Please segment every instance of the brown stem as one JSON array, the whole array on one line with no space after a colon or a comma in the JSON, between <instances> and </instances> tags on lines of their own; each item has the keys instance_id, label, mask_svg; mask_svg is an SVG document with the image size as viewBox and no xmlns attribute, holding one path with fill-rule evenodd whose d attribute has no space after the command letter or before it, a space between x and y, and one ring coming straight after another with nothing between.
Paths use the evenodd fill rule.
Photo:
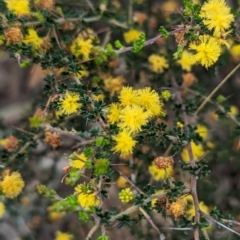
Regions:
<instances>
[{"instance_id":1,"label":"brown stem","mask_svg":"<svg viewBox=\"0 0 240 240\"><path fill-rule=\"evenodd\" d=\"M240 233L239 233L223 224L224 223L221 223L213 218L207 214L203 212L200 210L198 210L201 215L207 220L217 224L218 225L235 234L239 236L240 236Z\"/></svg>"},{"instance_id":2,"label":"brown stem","mask_svg":"<svg viewBox=\"0 0 240 240\"><path fill-rule=\"evenodd\" d=\"M195 211L195 215L194 219L195 223L198 223L199 223L200 219L200 215L198 211L199 209L199 202L197 192L197 176L195 175L191 175L191 194L193 198L193 202ZM186 108L183 102L180 91L177 91L176 94L176 99L181 106L182 113L182 117L184 122L184 128L186 129L188 125L188 119L186 111ZM191 145L191 143L190 143L186 146L190 161L190 165L193 169L194 168L196 164L195 163L193 152ZM177 89L180 89L178 84L172 72L170 70L170 79L173 87ZM194 240L199 240L199 228L198 224L196 224L196 226L194 229Z\"/></svg>"},{"instance_id":3,"label":"brown stem","mask_svg":"<svg viewBox=\"0 0 240 240\"><path fill-rule=\"evenodd\" d=\"M155 37L146 41L145 40L144 47L152 44L158 40L164 37L165 36L159 35ZM130 51L132 50L133 46L129 46L131 47L126 47L122 49L114 51L118 54L119 54ZM168 33L171 35L173 35L175 33L181 32L187 29L184 27L179 27L179 28Z\"/></svg>"},{"instance_id":4,"label":"brown stem","mask_svg":"<svg viewBox=\"0 0 240 240\"><path fill-rule=\"evenodd\" d=\"M159 229L155 224L151 218L146 212L145 210L144 212L144 209L140 207L139 209L142 214L143 214L146 219L150 224L156 231L159 235L159 239L163 240L166 239L164 235L164 234L161 233Z\"/></svg>"},{"instance_id":5,"label":"brown stem","mask_svg":"<svg viewBox=\"0 0 240 240\"><path fill-rule=\"evenodd\" d=\"M198 108L195 113L196 116L200 111L212 97L227 81L238 69L240 67L240 63L224 78L218 85L208 96L202 103Z\"/></svg>"},{"instance_id":6,"label":"brown stem","mask_svg":"<svg viewBox=\"0 0 240 240\"><path fill-rule=\"evenodd\" d=\"M147 195L139 188L128 178L124 175L121 171L117 170L120 175L135 189L137 189L135 190L144 195Z\"/></svg>"}]
</instances>

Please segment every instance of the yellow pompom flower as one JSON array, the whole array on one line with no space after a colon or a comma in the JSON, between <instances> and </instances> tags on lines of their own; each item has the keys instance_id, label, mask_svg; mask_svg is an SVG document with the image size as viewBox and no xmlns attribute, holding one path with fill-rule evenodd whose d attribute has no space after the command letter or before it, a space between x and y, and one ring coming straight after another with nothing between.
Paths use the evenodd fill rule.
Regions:
<instances>
[{"instance_id":1,"label":"yellow pompom flower","mask_svg":"<svg viewBox=\"0 0 240 240\"><path fill-rule=\"evenodd\" d=\"M156 167L154 163L152 163L149 167L148 169L150 173L154 180L158 181L161 180L169 178L173 173L173 170L172 166L169 167L165 169L159 169Z\"/></svg>"},{"instance_id":2,"label":"yellow pompom flower","mask_svg":"<svg viewBox=\"0 0 240 240\"><path fill-rule=\"evenodd\" d=\"M209 132L207 127L203 125L198 125L197 128L196 132L204 139L202 140L206 140L207 139L209 134L208 135Z\"/></svg>"},{"instance_id":3,"label":"yellow pompom flower","mask_svg":"<svg viewBox=\"0 0 240 240\"><path fill-rule=\"evenodd\" d=\"M202 144L198 144L198 146L195 142L191 141L191 143L190 143L192 148L194 160L197 161L199 161L204 155L204 149ZM183 148L183 149L181 153L182 160L187 163L190 161L189 155L187 149L188 148Z\"/></svg>"},{"instance_id":4,"label":"yellow pompom flower","mask_svg":"<svg viewBox=\"0 0 240 240\"><path fill-rule=\"evenodd\" d=\"M30 15L31 12L30 11L29 0L4 0L9 11L11 11L19 17L23 16Z\"/></svg>"},{"instance_id":5,"label":"yellow pompom flower","mask_svg":"<svg viewBox=\"0 0 240 240\"><path fill-rule=\"evenodd\" d=\"M186 212L187 215L189 220L191 220L195 215L195 209L193 205L193 203L191 203L189 208ZM206 205L205 204L202 200L201 202L200 200L199 205L200 210L204 212L205 213L209 214L209 207Z\"/></svg>"},{"instance_id":6,"label":"yellow pompom flower","mask_svg":"<svg viewBox=\"0 0 240 240\"><path fill-rule=\"evenodd\" d=\"M143 107L148 111L154 116L156 116L158 115L162 117L165 116L165 112L163 109L163 105L162 101L160 101L158 93L154 90L148 87L145 87L147 88L137 90L137 104Z\"/></svg>"},{"instance_id":7,"label":"yellow pompom flower","mask_svg":"<svg viewBox=\"0 0 240 240\"><path fill-rule=\"evenodd\" d=\"M214 64L218 59L220 55L221 49L221 48L217 40L214 38L210 36L206 35L203 35L199 36L199 41L195 42L190 44L189 49L197 51L195 55L193 55L193 59L194 63L199 63L207 68Z\"/></svg>"},{"instance_id":8,"label":"yellow pompom flower","mask_svg":"<svg viewBox=\"0 0 240 240\"><path fill-rule=\"evenodd\" d=\"M132 153L133 151L133 149L136 144L136 140L134 140L130 134L130 133L125 130L118 133L118 134L112 137L112 138L116 143L114 147L112 149L114 152L119 153L122 155L127 155Z\"/></svg>"},{"instance_id":9,"label":"yellow pompom flower","mask_svg":"<svg viewBox=\"0 0 240 240\"><path fill-rule=\"evenodd\" d=\"M51 222L56 222L63 218L66 214L66 212L62 211L64 212L58 212L50 211L48 217Z\"/></svg>"},{"instance_id":10,"label":"yellow pompom flower","mask_svg":"<svg viewBox=\"0 0 240 240\"><path fill-rule=\"evenodd\" d=\"M0 202L0 218L2 218L5 213L5 206L3 202Z\"/></svg>"},{"instance_id":11,"label":"yellow pompom flower","mask_svg":"<svg viewBox=\"0 0 240 240\"><path fill-rule=\"evenodd\" d=\"M119 118L121 122L120 121L119 126L121 129L125 129L131 133L136 133L142 130L142 126L146 125L149 116L150 115L146 113L148 112L144 112L143 108L139 106L135 105L130 105L132 106L126 106L121 112Z\"/></svg>"},{"instance_id":12,"label":"yellow pompom flower","mask_svg":"<svg viewBox=\"0 0 240 240\"><path fill-rule=\"evenodd\" d=\"M127 187L128 183L126 179L124 177L120 176L119 177L116 182L116 184L119 188L123 188Z\"/></svg>"},{"instance_id":13,"label":"yellow pompom flower","mask_svg":"<svg viewBox=\"0 0 240 240\"><path fill-rule=\"evenodd\" d=\"M77 113L77 111L81 108L82 104L78 101L80 101L80 97L79 94L73 92L67 91L66 92L62 98L59 102L60 110L62 114L71 115L69 114Z\"/></svg>"},{"instance_id":14,"label":"yellow pompom flower","mask_svg":"<svg viewBox=\"0 0 240 240\"><path fill-rule=\"evenodd\" d=\"M129 188L126 188L122 190L121 191L119 194L119 199L122 201L120 202L126 203L132 200L134 197L133 191Z\"/></svg>"},{"instance_id":15,"label":"yellow pompom flower","mask_svg":"<svg viewBox=\"0 0 240 240\"><path fill-rule=\"evenodd\" d=\"M90 189L87 193L83 193L83 192L78 195L78 202L80 206L86 209L90 209L91 207L95 207L99 205L99 199L97 197L95 192L91 192Z\"/></svg>"},{"instance_id":16,"label":"yellow pompom flower","mask_svg":"<svg viewBox=\"0 0 240 240\"><path fill-rule=\"evenodd\" d=\"M14 198L18 196L21 192L25 184L24 183L20 174L21 173L15 172L10 173L9 171L8 171L4 173L3 179L0 183L0 188L5 196L5 197L10 198Z\"/></svg>"},{"instance_id":17,"label":"yellow pompom flower","mask_svg":"<svg viewBox=\"0 0 240 240\"><path fill-rule=\"evenodd\" d=\"M121 110L120 105L117 103L112 103L110 106L109 111L107 115L107 119L108 123L113 124L119 121L119 117Z\"/></svg>"},{"instance_id":18,"label":"yellow pompom flower","mask_svg":"<svg viewBox=\"0 0 240 240\"><path fill-rule=\"evenodd\" d=\"M142 32L135 29L130 29L128 32L124 33L124 39L127 44L135 42L140 36L142 33Z\"/></svg>"},{"instance_id":19,"label":"yellow pompom flower","mask_svg":"<svg viewBox=\"0 0 240 240\"><path fill-rule=\"evenodd\" d=\"M55 240L73 240L73 235L68 233L60 232L62 231L57 231L56 233Z\"/></svg>"},{"instance_id":20,"label":"yellow pompom flower","mask_svg":"<svg viewBox=\"0 0 240 240\"><path fill-rule=\"evenodd\" d=\"M87 160L86 155L85 157L84 153L81 153L79 154L75 152L70 156L70 160L69 164L70 166L78 169L82 169L84 167L85 163Z\"/></svg>"},{"instance_id":21,"label":"yellow pompom flower","mask_svg":"<svg viewBox=\"0 0 240 240\"><path fill-rule=\"evenodd\" d=\"M234 20L234 16L230 12L231 9L227 6L225 1L223 0L210 0L206 2L202 6L201 10L200 15L203 19L203 23L206 25L209 30L214 30L214 34L219 34L223 33L229 28L231 24Z\"/></svg>"},{"instance_id":22,"label":"yellow pompom flower","mask_svg":"<svg viewBox=\"0 0 240 240\"><path fill-rule=\"evenodd\" d=\"M125 81L125 78L123 76L119 76L114 78L112 77L108 77L104 79L104 81L105 89L110 92L111 97L112 96L117 93L121 91L122 88Z\"/></svg>"},{"instance_id":23,"label":"yellow pompom flower","mask_svg":"<svg viewBox=\"0 0 240 240\"><path fill-rule=\"evenodd\" d=\"M194 55L189 52L185 50L185 52L184 50L181 57L182 58L177 61L180 65L181 65L182 69L188 71L186 72L190 72L194 63L192 58L193 56Z\"/></svg>"},{"instance_id":24,"label":"yellow pompom flower","mask_svg":"<svg viewBox=\"0 0 240 240\"><path fill-rule=\"evenodd\" d=\"M207 14L211 14L212 13L217 12L220 10L218 9L222 9L226 7L226 3L225 0L210 0L206 2L205 2L201 8L200 16L203 18L207 16Z\"/></svg>"},{"instance_id":25,"label":"yellow pompom flower","mask_svg":"<svg viewBox=\"0 0 240 240\"><path fill-rule=\"evenodd\" d=\"M240 57L240 44L237 44L233 46L230 50L231 55L235 57Z\"/></svg>"},{"instance_id":26,"label":"yellow pompom flower","mask_svg":"<svg viewBox=\"0 0 240 240\"><path fill-rule=\"evenodd\" d=\"M161 98L166 101L168 101L171 97L172 95L170 91L169 90L165 90L161 92Z\"/></svg>"},{"instance_id":27,"label":"yellow pompom flower","mask_svg":"<svg viewBox=\"0 0 240 240\"><path fill-rule=\"evenodd\" d=\"M136 90L135 90L131 87L123 87L119 95L119 98L121 105L126 106L133 104L137 104L138 98L137 99L138 95Z\"/></svg>"},{"instance_id":28,"label":"yellow pompom flower","mask_svg":"<svg viewBox=\"0 0 240 240\"><path fill-rule=\"evenodd\" d=\"M153 54L149 56L148 61L150 64L150 68L153 72L158 73L163 73L164 69L166 69L170 66L169 65L167 61L163 56L159 56L155 54Z\"/></svg>"},{"instance_id":29,"label":"yellow pompom flower","mask_svg":"<svg viewBox=\"0 0 240 240\"><path fill-rule=\"evenodd\" d=\"M187 205L185 200L184 202L184 200L180 198L178 199L174 202L170 204L168 210L170 214L174 216L175 220L178 220L180 216L184 215L186 207Z\"/></svg>"},{"instance_id":30,"label":"yellow pompom flower","mask_svg":"<svg viewBox=\"0 0 240 240\"><path fill-rule=\"evenodd\" d=\"M93 49L92 40L90 39L84 39L82 35L80 34L73 42L71 46L70 47L70 51L77 57L82 57L83 60L89 60L90 53L91 53Z\"/></svg>"},{"instance_id":31,"label":"yellow pompom flower","mask_svg":"<svg viewBox=\"0 0 240 240\"><path fill-rule=\"evenodd\" d=\"M27 35L25 35L23 41L22 41L23 43L31 45L33 48L34 49L39 49L43 43L43 39L39 37L37 33L33 28L29 28L28 31Z\"/></svg>"}]
</instances>

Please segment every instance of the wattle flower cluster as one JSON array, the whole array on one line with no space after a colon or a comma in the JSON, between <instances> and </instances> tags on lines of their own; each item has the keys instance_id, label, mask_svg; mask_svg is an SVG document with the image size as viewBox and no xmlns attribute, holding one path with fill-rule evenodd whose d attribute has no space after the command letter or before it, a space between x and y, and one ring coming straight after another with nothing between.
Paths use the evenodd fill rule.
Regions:
<instances>
[{"instance_id":1,"label":"wattle flower cluster","mask_svg":"<svg viewBox=\"0 0 240 240\"><path fill-rule=\"evenodd\" d=\"M148 87L143 89L135 90L131 87L123 87L119 95L119 103L113 103L110 105L109 112L107 115L107 120L108 124L117 124L120 130L118 134L112 137L116 144L113 148L113 151L121 154L122 155L126 155L131 154L136 143L136 140L134 140L134 136L141 131L142 131L142 127L146 125L152 117L158 116L162 117L166 114L163 109L163 104L160 99L158 93Z\"/></svg>"}]
</instances>

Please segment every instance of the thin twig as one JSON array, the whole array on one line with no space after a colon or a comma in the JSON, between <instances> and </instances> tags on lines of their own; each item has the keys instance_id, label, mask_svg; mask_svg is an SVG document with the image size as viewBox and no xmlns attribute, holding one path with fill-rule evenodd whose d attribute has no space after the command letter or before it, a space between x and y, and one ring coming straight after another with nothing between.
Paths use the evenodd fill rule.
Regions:
<instances>
[{"instance_id":1,"label":"thin twig","mask_svg":"<svg viewBox=\"0 0 240 240\"><path fill-rule=\"evenodd\" d=\"M207 99L207 97L201 94L201 95L197 92L189 88L183 88L186 90L191 93L195 95L201 96L201 98L202 98L215 106L221 111L225 113L225 111L223 107L221 105L214 102L210 99ZM226 113L229 118L235 123L240 126L240 122L235 118L236 117L232 115L231 112L228 112Z\"/></svg>"},{"instance_id":2,"label":"thin twig","mask_svg":"<svg viewBox=\"0 0 240 240\"><path fill-rule=\"evenodd\" d=\"M63 130L56 128L55 128L48 124L41 124L40 126L44 128L48 131L55 132L61 135L64 135L79 141L84 141L86 140L81 137L76 135L72 132L67 131L69 132L67 132Z\"/></svg>"},{"instance_id":3,"label":"thin twig","mask_svg":"<svg viewBox=\"0 0 240 240\"><path fill-rule=\"evenodd\" d=\"M153 228L154 229L155 229L159 236L159 239L162 240L166 239L164 235L164 234L161 233L159 229L155 224L151 218L141 206L139 209L142 214L143 214L146 219L150 224Z\"/></svg>"},{"instance_id":4,"label":"thin twig","mask_svg":"<svg viewBox=\"0 0 240 240\"><path fill-rule=\"evenodd\" d=\"M100 227L100 223L98 222L97 224L93 226L91 230L89 232L86 238L86 240L91 240L93 235L98 229Z\"/></svg>"},{"instance_id":5,"label":"thin twig","mask_svg":"<svg viewBox=\"0 0 240 240\"><path fill-rule=\"evenodd\" d=\"M207 214L203 212L200 210L198 210L201 215L206 219L212 222L213 222L229 231L239 236L240 236L240 233L239 233L223 224L213 218Z\"/></svg>"},{"instance_id":6,"label":"thin twig","mask_svg":"<svg viewBox=\"0 0 240 240\"><path fill-rule=\"evenodd\" d=\"M163 37L162 35L159 35L155 37L146 41L145 40L144 47L152 44ZM129 46L131 47L127 47L114 51L118 54L124 53L132 50L133 46ZM185 30L185 27L179 27L179 28L168 33L171 35L173 35L175 33L181 32Z\"/></svg>"},{"instance_id":7,"label":"thin twig","mask_svg":"<svg viewBox=\"0 0 240 240\"><path fill-rule=\"evenodd\" d=\"M128 178L124 175L121 171L117 170L120 175L135 189L136 189L136 191L144 195L147 195L139 188Z\"/></svg>"},{"instance_id":8,"label":"thin twig","mask_svg":"<svg viewBox=\"0 0 240 240\"><path fill-rule=\"evenodd\" d=\"M200 220L200 215L198 211L199 209L199 202L197 192L197 176L193 175L191 175L191 194L193 198L193 203L195 211L195 215L194 220L197 224ZM188 125L188 117L186 112L186 108L183 102L180 91L177 91L176 94L176 98L178 102L181 106L182 113L182 117L184 122L184 128L186 129ZM194 158L193 151L191 145L191 143L189 143L186 147L187 149L190 161L190 165L193 169L194 168L196 164ZM170 78L172 85L175 89L179 89L178 83L177 82L172 72L170 70ZM199 227L196 223L196 227L194 229L194 240L199 240Z\"/></svg>"},{"instance_id":9,"label":"thin twig","mask_svg":"<svg viewBox=\"0 0 240 240\"><path fill-rule=\"evenodd\" d=\"M136 205L135 205L133 206L132 206L124 211L114 216L108 220L112 223L115 222L118 218L124 215L128 215L138 210L140 206ZM167 194L167 192L159 194L154 194L149 197L144 201L142 205L146 204L154 199L159 198L165 197ZM190 189L186 189L182 191L182 194L188 194L190 193Z\"/></svg>"},{"instance_id":10,"label":"thin twig","mask_svg":"<svg viewBox=\"0 0 240 240\"><path fill-rule=\"evenodd\" d=\"M222 222L226 223L240 226L240 222L235 221L235 220L221 219Z\"/></svg>"},{"instance_id":11,"label":"thin twig","mask_svg":"<svg viewBox=\"0 0 240 240\"><path fill-rule=\"evenodd\" d=\"M196 116L200 111L213 96L230 78L238 69L240 67L240 63L224 78L218 85L207 97L198 108L195 113Z\"/></svg>"}]
</instances>

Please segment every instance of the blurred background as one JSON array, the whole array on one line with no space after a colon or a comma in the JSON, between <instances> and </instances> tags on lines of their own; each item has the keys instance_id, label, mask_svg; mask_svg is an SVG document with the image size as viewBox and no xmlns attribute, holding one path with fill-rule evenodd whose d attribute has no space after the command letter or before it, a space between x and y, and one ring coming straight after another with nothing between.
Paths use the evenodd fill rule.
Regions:
<instances>
[{"instance_id":1,"label":"blurred background","mask_svg":"<svg viewBox=\"0 0 240 240\"><path fill-rule=\"evenodd\" d=\"M36 188L37 184L45 184L50 188L55 189L60 196L64 197L73 192L73 188L61 182L64 175L62 168L69 164L66 155L70 154L75 143L72 139L65 137L61 147L54 149L45 142L42 137L37 140L38 146L28 152L28 158L18 165L18 169L23 176L26 186L21 195L16 199L12 200L2 199L6 206L6 211L0 222L0 240L50 240L55 239L57 231L74 233L77 239L85 239L90 228L89 224L80 223L77 214L62 214L51 212L49 200L37 193ZM204 156L210 166L211 174L200 180L198 185L199 199L209 212L216 205L227 219L231 215L240 222L240 136L235 130L240 124L239 110L240 104L240 71L238 70L231 78L218 92L214 98L215 104L219 95L225 96L229 112L236 118L235 122L223 112L222 119L215 113L218 109L215 105L207 104L196 121L195 117L190 120L195 125L203 125L206 133ZM2 49L0 60L0 140L7 136L21 134L22 130L32 131L29 127L29 119L38 108L47 101L42 94L44 83L43 79L46 74L39 65L33 65L24 69L20 68L16 60L9 57L9 53ZM111 76L124 78L122 85L132 85L138 88L148 86L158 89L169 86L169 78L166 72L161 74L154 74L149 70L147 57L153 53L163 54L167 56L176 50L176 43L172 37L167 40L162 39L150 46L146 47L139 55L122 54L119 58L109 63L106 72L99 73L101 79ZM157 35L159 26L165 26L167 30L175 23L179 23L182 1L133 0L132 24L135 28L145 32L148 39ZM236 41L231 42L231 49L225 49L216 67L207 70L195 65L189 73L179 67L174 70L179 82L183 83L190 82L187 86L195 91L203 88L203 95L207 96L226 75L240 62L240 52L238 30L238 22L236 22ZM159 149L149 152L148 147L134 157L134 163L139 167L130 170L127 166L119 168L127 177L134 173L140 186L150 182L157 186L158 184L146 170L156 155L161 155L165 149ZM89 10L92 3L94 9L104 2L108 11L112 13L118 12L117 21L128 22L128 1L121 0L105 1L82 1L55 1L60 6L69 5L70 8L78 7L86 9L93 15L94 11ZM128 46L124 34L129 29L109 24L105 21L95 21L88 26L96 32L100 45L105 46L107 41L113 43L118 39ZM134 236L129 228L110 228L108 231L111 239L119 240L150 239L157 239L154 231L144 219L135 230L133 228ZM126 184L117 174L104 207L109 208L115 205L120 211L131 205L122 205L117 197L121 188L125 188ZM168 225L161 215L156 213L153 218L166 234L167 239L192 239L192 235L187 235L181 231L167 231L172 222L170 219ZM208 231L212 239L239 239L230 233L212 225ZM185 182L186 186L189 186L189 175L182 171L178 163L181 158L181 154L174 157L175 162L174 177ZM171 101L165 105L170 117L166 118L166 124L171 127L174 122L171 107ZM228 5L236 9L239 7L238 2L228 0ZM193 92L182 92L183 98L194 97ZM109 95L112 89L106 89L106 85L101 83L104 90ZM89 77L85 77L84 82L91 82L91 72ZM121 159L116 159L117 163L129 163ZM233 228L240 232L240 226ZM105 101L111 101L110 97ZM195 2L201 4L200 0Z\"/></svg>"}]
</instances>

